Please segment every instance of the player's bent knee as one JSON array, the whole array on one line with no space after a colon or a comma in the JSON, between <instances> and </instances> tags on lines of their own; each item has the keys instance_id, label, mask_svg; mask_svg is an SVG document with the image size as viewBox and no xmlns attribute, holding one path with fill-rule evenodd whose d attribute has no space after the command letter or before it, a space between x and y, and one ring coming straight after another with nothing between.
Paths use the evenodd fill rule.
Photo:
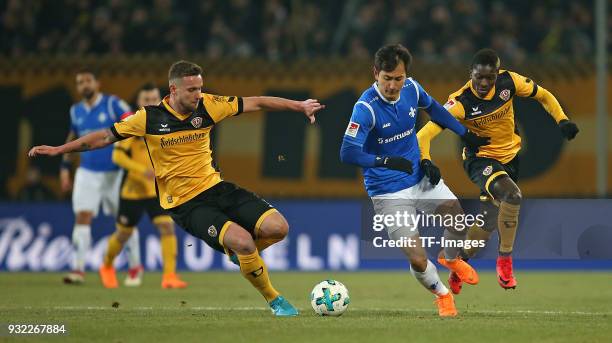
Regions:
<instances>
[{"instance_id":1,"label":"player's bent knee","mask_svg":"<svg viewBox=\"0 0 612 343\"><path fill-rule=\"evenodd\" d=\"M223 243L224 247L235 252L236 253L242 255L248 254L252 254L256 249L255 243L250 233L243 228L236 224L231 224L228 228L223 239Z\"/></svg>"},{"instance_id":2,"label":"player's bent knee","mask_svg":"<svg viewBox=\"0 0 612 343\"><path fill-rule=\"evenodd\" d=\"M517 188L509 192L508 193L506 197L506 201L511 204L516 204L514 205L520 204L522 200L522 196L521 191Z\"/></svg>"},{"instance_id":3,"label":"player's bent knee","mask_svg":"<svg viewBox=\"0 0 612 343\"><path fill-rule=\"evenodd\" d=\"M266 218L262 224L259 231L260 237L265 238L270 238L283 239L288 233L289 229L289 225L285 218L279 213L273 213Z\"/></svg>"}]
</instances>

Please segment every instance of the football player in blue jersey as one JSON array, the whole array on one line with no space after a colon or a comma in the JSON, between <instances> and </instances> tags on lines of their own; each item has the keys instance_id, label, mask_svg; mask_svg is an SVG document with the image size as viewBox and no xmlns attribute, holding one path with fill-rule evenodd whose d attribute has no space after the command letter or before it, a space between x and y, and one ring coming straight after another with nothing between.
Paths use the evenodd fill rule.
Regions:
<instances>
[{"instance_id":1,"label":"football player in blue jersey","mask_svg":"<svg viewBox=\"0 0 612 343\"><path fill-rule=\"evenodd\" d=\"M75 221L72 237L75 253L73 261L73 270L62 279L68 284L79 284L83 282L87 254L91 245L91 226L92 218L96 216L101 204L105 214L114 216L118 210L119 189L121 178L119 169L112 161L113 146L109 146L102 149L80 153L80 164L76 170L73 185L70 174L72 167L72 157L68 154L63 155L60 173L61 186L63 191L67 191L73 186L72 201ZM70 115L71 127L67 138L67 142L94 131L106 128L119 120L121 115L130 110L129 106L116 96L101 93L99 83L94 72L88 69L82 69L76 73L76 85L77 91L82 98L80 102L73 104L70 109ZM137 233L128 242L130 269L129 278L137 279L142 272Z\"/></svg>"},{"instance_id":2,"label":"football player in blue jersey","mask_svg":"<svg viewBox=\"0 0 612 343\"><path fill-rule=\"evenodd\" d=\"M366 190L373 203L376 215L394 216L398 213L416 218L417 210L429 213L462 214L462 209L457 199L440 178L440 170L429 160L421 160L415 127L417 110L424 109L437 124L451 130L460 136L465 145L475 149L490 142L488 138L475 135L463 126L442 106L436 101L413 79L407 76L412 58L409 51L401 44L383 46L376 52L374 60L374 84L363 93L355 105L342 145L340 155L342 161L362 167ZM390 239L397 242L411 240L417 244L402 246L403 251L409 259L412 273L421 284L436 295L439 315L444 317L457 315L453 297L439 278L435 265L428 259L417 229L417 221L405 225L395 224L386 227ZM478 283L478 276L474 269L458 257L459 247L444 248L444 258L440 258L439 262L462 277L464 282L474 284ZM449 240L461 241L465 239L465 231L446 226L444 237Z\"/></svg>"}]
</instances>

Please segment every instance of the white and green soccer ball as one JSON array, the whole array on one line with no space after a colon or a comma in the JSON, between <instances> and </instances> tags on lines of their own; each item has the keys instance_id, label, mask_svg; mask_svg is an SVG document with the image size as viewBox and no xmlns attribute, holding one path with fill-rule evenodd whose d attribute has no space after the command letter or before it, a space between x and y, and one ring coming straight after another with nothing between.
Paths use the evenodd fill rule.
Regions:
<instances>
[{"instance_id":1,"label":"white and green soccer ball","mask_svg":"<svg viewBox=\"0 0 612 343\"><path fill-rule=\"evenodd\" d=\"M340 316L346 311L349 305L350 301L348 290L341 282L334 280L324 280L315 286L312 291L310 297L312 307L317 314L321 316Z\"/></svg>"}]
</instances>

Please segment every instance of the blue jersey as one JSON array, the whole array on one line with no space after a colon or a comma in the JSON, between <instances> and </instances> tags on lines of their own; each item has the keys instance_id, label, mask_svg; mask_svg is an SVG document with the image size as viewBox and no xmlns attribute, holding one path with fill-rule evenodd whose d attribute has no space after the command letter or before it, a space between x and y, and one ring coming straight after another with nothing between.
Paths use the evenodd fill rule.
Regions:
<instances>
[{"instance_id":1,"label":"blue jersey","mask_svg":"<svg viewBox=\"0 0 612 343\"><path fill-rule=\"evenodd\" d=\"M79 137L101 129L106 129L119 120L121 115L131 109L125 102L113 95L100 94L91 108L84 100L75 104L70 108L71 130ZM112 161L113 146L110 145L104 148L80 153L80 166L89 170L96 171L111 171L119 169Z\"/></svg>"},{"instance_id":2,"label":"blue jersey","mask_svg":"<svg viewBox=\"0 0 612 343\"><path fill-rule=\"evenodd\" d=\"M418 108L429 108L434 101L415 80L407 78L397 101L387 101L379 91L375 83L362 94L354 107L350 122L344 137L345 142L362 147L363 152L372 155L402 157L411 161L413 166L412 174L380 167L363 167L365 187L369 196L393 193L410 187L420 182L423 176L420 166L420 152L415 127Z\"/></svg>"}]
</instances>

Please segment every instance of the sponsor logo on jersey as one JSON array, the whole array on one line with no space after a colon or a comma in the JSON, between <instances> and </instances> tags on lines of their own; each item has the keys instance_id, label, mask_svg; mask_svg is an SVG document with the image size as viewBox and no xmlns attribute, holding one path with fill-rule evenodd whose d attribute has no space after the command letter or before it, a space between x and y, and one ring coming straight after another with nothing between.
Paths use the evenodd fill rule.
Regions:
<instances>
[{"instance_id":1,"label":"sponsor logo on jersey","mask_svg":"<svg viewBox=\"0 0 612 343\"><path fill-rule=\"evenodd\" d=\"M184 144L193 142L204 139L206 137L206 133L192 133L194 134L189 134L185 135L175 138L163 138L163 136L160 140L160 146L163 148L179 144Z\"/></svg>"},{"instance_id":2,"label":"sponsor logo on jersey","mask_svg":"<svg viewBox=\"0 0 612 343\"><path fill-rule=\"evenodd\" d=\"M357 135L360 125L360 124L350 121L349 124L345 133L345 135L347 135L355 138Z\"/></svg>"},{"instance_id":3,"label":"sponsor logo on jersey","mask_svg":"<svg viewBox=\"0 0 612 343\"><path fill-rule=\"evenodd\" d=\"M414 127L410 129L403 132L387 138L378 138L377 142L379 143L377 144L384 144L391 143L398 140L402 139L408 136L413 133L414 129Z\"/></svg>"},{"instance_id":4,"label":"sponsor logo on jersey","mask_svg":"<svg viewBox=\"0 0 612 343\"><path fill-rule=\"evenodd\" d=\"M385 128L392 126L391 125L391 123L384 123L382 127Z\"/></svg>"},{"instance_id":5,"label":"sponsor logo on jersey","mask_svg":"<svg viewBox=\"0 0 612 343\"><path fill-rule=\"evenodd\" d=\"M500 119L507 117L506 116L509 112L511 106L508 103L505 108L499 112L479 118L474 119L474 125L477 127L482 127L487 124L493 121Z\"/></svg>"}]
</instances>

